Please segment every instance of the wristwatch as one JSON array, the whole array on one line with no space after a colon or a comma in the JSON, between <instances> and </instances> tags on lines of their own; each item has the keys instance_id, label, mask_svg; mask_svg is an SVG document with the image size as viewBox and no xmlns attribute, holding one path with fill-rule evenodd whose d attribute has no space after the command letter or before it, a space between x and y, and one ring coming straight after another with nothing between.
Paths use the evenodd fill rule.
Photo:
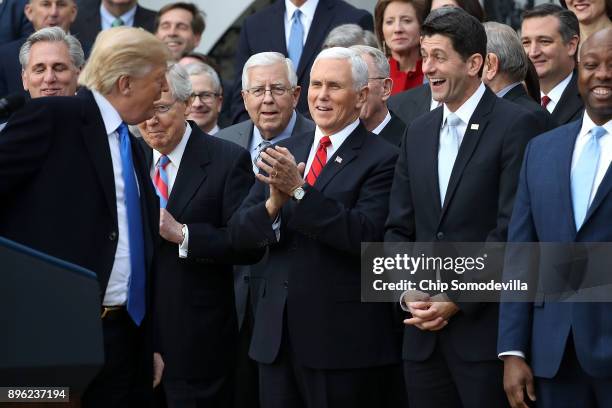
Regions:
<instances>
[{"instance_id":1,"label":"wristwatch","mask_svg":"<svg viewBox=\"0 0 612 408\"><path fill-rule=\"evenodd\" d=\"M294 201L299 202L302 200L305 195L306 191L304 190L303 186L300 186L293 190L292 194L291 194Z\"/></svg>"}]
</instances>

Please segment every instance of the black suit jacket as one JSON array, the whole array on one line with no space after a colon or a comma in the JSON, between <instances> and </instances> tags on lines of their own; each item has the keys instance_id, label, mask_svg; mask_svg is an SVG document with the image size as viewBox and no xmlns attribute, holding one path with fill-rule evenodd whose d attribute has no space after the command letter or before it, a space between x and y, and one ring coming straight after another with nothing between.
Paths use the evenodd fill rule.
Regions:
<instances>
[{"instance_id":1,"label":"black suit jacket","mask_svg":"<svg viewBox=\"0 0 612 408\"><path fill-rule=\"evenodd\" d=\"M430 112L431 104L431 90L428 83L394 95L390 97L387 104L390 111L394 113L409 127L412 122L418 117L426 113Z\"/></svg>"},{"instance_id":2,"label":"black suit jacket","mask_svg":"<svg viewBox=\"0 0 612 408\"><path fill-rule=\"evenodd\" d=\"M158 276L155 287L156 332L158 337L158 348L164 359L165 364L164 377L168 379L209 378L222 376L231 371L236 353L237 325L234 304L232 264L250 261L234 251L225 226L248 192L253 180L250 157L245 150L234 144L203 133L195 124L191 123L192 132L186 146L166 209L179 223L186 224L189 230L188 258L179 258L177 244L162 240L159 250ZM143 142L149 168L152 161L152 150Z\"/></svg>"},{"instance_id":3,"label":"black suit jacket","mask_svg":"<svg viewBox=\"0 0 612 408\"><path fill-rule=\"evenodd\" d=\"M470 120L451 174L444 205L440 204L438 169L439 134L442 124L443 108L439 107L417 119L408 127L395 172L390 201L390 211L386 226L385 241L402 242L500 242L506 240L508 223L511 214L523 152L528 140L539 132L535 115L497 96L487 88ZM439 336L446 338L451 342L460 358L469 361L497 360L496 348L498 307L492 303L459 303L460 311L450 319L448 325L438 332L423 331L411 326L406 327L404 334L403 359L421 362L430 356ZM478 129L473 129L472 124L478 124Z\"/></svg>"},{"instance_id":4,"label":"black suit jacket","mask_svg":"<svg viewBox=\"0 0 612 408\"><path fill-rule=\"evenodd\" d=\"M55 97L34 99L24 108L13 114L0 139L0 195L4 197L0 205L0 235L91 270L97 274L100 285L100 300L103 298L115 257L118 239L118 227L114 176L108 137L99 111L91 92L83 90L75 97ZM158 233L158 219L157 198L152 188L142 151L138 148L136 139L131 136L133 160L141 196L148 286L150 287L154 248Z\"/></svg>"},{"instance_id":5,"label":"black suit jacket","mask_svg":"<svg viewBox=\"0 0 612 408\"><path fill-rule=\"evenodd\" d=\"M551 115L554 123L555 127L563 125L576 120L580 119L584 111L584 104L579 93L577 84L578 72L574 70L572 77Z\"/></svg>"},{"instance_id":6,"label":"black suit jacket","mask_svg":"<svg viewBox=\"0 0 612 408\"><path fill-rule=\"evenodd\" d=\"M5 0L0 3L0 45L22 38L27 37L33 30L32 24L27 19L24 12L25 5L29 2L26 0Z\"/></svg>"},{"instance_id":7,"label":"black suit jacket","mask_svg":"<svg viewBox=\"0 0 612 408\"><path fill-rule=\"evenodd\" d=\"M100 2L98 1L94 4L89 4L85 7L79 7L79 11L75 20L70 29L71 34L75 35L82 44L87 56L98 34L101 30ZM138 5L137 6L133 27L140 27L152 33L155 31L155 24L156 12Z\"/></svg>"},{"instance_id":8,"label":"black suit jacket","mask_svg":"<svg viewBox=\"0 0 612 408\"><path fill-rule=\"evenodd\" d=\"M15 93L18 93L26 95L28 93L24 90L21 75L21 65L19 61L19 51L25 40L24 38L19 39L0 46L0 97Z\"/></svg>"},{"instance_id":9,"label":"black suit jacket","mask_svg":"<svg viewBox=\"0 0 612 408\"><path fill-rule=\"evenodd\" d=\"M400 147L406 127L405 123L400 119L391 111L391 119L378 135L384 139L395 146Z\"/></svg>"},{"instance_id":10,"label":"black suit jacket","mask_svg":"<svg viewBox=\"0 0 612 408\"><path fill-rule=\"evenodd\" d=\"M298 363L314 369L345 369L392 364L399 361L399 347L395 336L391 305L360 302L360 242L377 241L382 238L384 220L387 213L389 192L397 150L359 125L326 164L313 187L305 186L306 194L299 204L289 200L281 210L280 242L278 242L264 204L269 188L260 182L255 183L245 201L231 222L232 236L243 248L270 248L256 315L250 354L257 362L270 363L277 357L283 333L285 315L292 348ZM293 154L298 162L306 162L314 139L314 133L310 132L298 138L290 138L284 144Z\"/></svg>"},{"instance_id":11,"label":"black suit jacket","mask_svg":"<svg viewBox=\"0 0 612 408\"><path fill-rule=\"evenodd\" d=\"M275 51L288 56L286 45L284 26L285 4L283 0L277 0L275 3L248 17L242 25L235 62L235 76L234 89L232 95L232 114L233 124L248 119L240 93L242 88L241 77L243 67L248 58L254 54L266 51ZM301 113L308 115L307 93L310 75L310 70L326 36L335 27L343 24L352 23L357 24L367 30L373 31L373 20L370 13L362 9L358 9L342 0L319 0L298 66L294 67L298 78L298 83L303 89L296 109Z\"/></svg>"},{"instance_id":12,"label":"black suit jacket","mask_svg":"<svg viewBox=\"0 0 612 408\"><path fill-rule=\"evenodd\" d=\"M540 126L543 130L542 132L550 130L556 127L550 114L550 113L532 98L528 95L522 84L518 84L505 94L503 98L515 103L533 113L538 119Z\"/></svg>"}]
</instances>

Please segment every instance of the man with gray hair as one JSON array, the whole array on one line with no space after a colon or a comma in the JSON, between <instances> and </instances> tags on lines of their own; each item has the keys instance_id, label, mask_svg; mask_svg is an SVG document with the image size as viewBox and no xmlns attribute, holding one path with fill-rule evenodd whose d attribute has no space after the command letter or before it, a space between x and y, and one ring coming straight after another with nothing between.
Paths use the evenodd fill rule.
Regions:
<instances>
[{"instance_id":1,"label":"man with gray hair","mask_svg":"<svg viewBox=\"0 0 612 408\"><path fill-rule=\"evenodd\" d=\"M253 180L250 157L245 150L234 144L205 134L195 122L186 120L191 101L192 89L189 73L182 67L175 63L166 75L169 87L155 103L154 115L139 125L151 177L160 199L160 234L163 239L159 249L155 302L158 342L157 358L164 361L162 383L169 407L202 406L223 408L232 406L233 386L233 370L236 352L237 334L236 314L233 302L232 264L256 261L251 258L243 258L234 251L225 226L248 192Z\"/></svg>"},{"instance_id":2,"label":"man with gray hair","mask_svg":"<svg viewBox=\"0 0 612 408\"><path fill-rule=\"evenodd\" d=\"M387 57L378 49L365 45L356 45L349 48L358 52L368 66L368 84L369 90L366 102L361 111L360 117L366 129L375 134L379 135L385 140L397 146L401 144L403 134L406 127L405 123L387 108L387 101L391 93L393 82L390 76L390 68Z\"/></svg>"},{"instance_id":3,"label":"man with gray hair","mask_svg":"<svg viewBox=\"0 0 612 408\"><path fill-rule=\"evenodd\" d=\"M354 45L366 45L372 47L378 47L378 41L372 31L363 29L360 25L350 23L352 24L344 24L336 27L330 31L323 43L322 48L323 49L335 47L350 47Z\"/></svg>"},{"instance_id":4,"label":"man with gray hair","mask_svg":"<svg viewBox=\"0 0 612 408\"><path fill-rule=\"evenodd\" d=\"M218 125L218 119L223 103L223 91L220 79L216 71L208 65L203 63L192 63L185 67L191 81L192 91L191 95L192 99L188 119L193 120L200 128L203 132L214 136L220 129Z\"/></svg>"},{"instance_id":5,"label":"man with gray hair","mask_svg":"<svg viewBox=\"0 0 612 408\"><path fill-rule=\"evenodd\" d=\"M541 133L554 127L550 114L530 97L527 93L523 83L528 71L528 57L523 49L516 31L507 25L495 22L487 22L483 24L487 37L487 52L482 75L482 82L486 85L498 96L518 104L533 113L537 117L541 127Z\"/></svg>"},{"instance_id":6,"label":"man with gray hair","mask_svg":"<svg viewBox=\"0 0 612 408\"><path fill-rule=\"evenodd\" d=\"M381 241L397 152L392 146L366 130L358 118L368 95L368 67L356 51L345 48L331 48L322 51L313 62L308 93L309 109L316 125L316 130L287 140L262 152L257 164L260 170L257 181L230 224L233 237L241 248L269 250L264 272L265 289L257 307L250 356L259 363L261 405L265 407L340 407L387 406L391 384L399 377L399 345L391 307L384 303L360 303L360 264L361 242ZM274 85L266 85L265 91L274 92Z\"/></svg>"}]
</instances>

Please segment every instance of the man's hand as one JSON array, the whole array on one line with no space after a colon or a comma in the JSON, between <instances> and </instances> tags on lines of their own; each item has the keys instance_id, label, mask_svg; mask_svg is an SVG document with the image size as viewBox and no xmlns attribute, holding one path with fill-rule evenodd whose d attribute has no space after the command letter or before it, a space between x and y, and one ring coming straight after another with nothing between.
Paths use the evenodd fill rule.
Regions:
<instances>
[{"instance_id":1,"label":"man's hand","mask_svg":"<svg viewBox=\"0 0 612 408\"><path fill-rule=\"evenodd\" d=\"M285 203L289 200L290 196L282 192L276 188L273 184L269 184L270 194L269 198L266 201L265 206L269 216L273 220L275 220L280 210Z\"/></svg>"},{"instance_id":2,"label":"man's hand","mask_svg":"<svg viewBox=\"0 0 612 408\"><path fill-rule=\"evenodd\" d=\"M160 233L161 237L169 241L180 245L183 241L182 224L178 223L170 213L166 209L162 208L160 210Z\"/></svg>"},{"instance_id":3,"label":"man's hand","mask_svg":"<svg viewBox=\"0 0 612 408\"><path fill-rule=\"evenodd\" d=\"M524 398L525 391L531 401L535 402L536 398L534 386L533 374L529 366L523 358L518 356L507 355L503 356L504 366L504 388L509 402L512 408L529 408Z\"/></svg>"},{"instance_id":4,"label":"man's hand","mask_svg":"<svg viewBox=\"0 0 612 408\"><path fill-rule=\"evenodd\" d=\"M153 388L157 387L160 383L162 378L164 367L164 363L162 358L160 354L156 352L153 355Z\"/></svg>"},{"instance_id":5,"label":"man's hand","mask_svg":"<svg viewBox=\"0 0 612 408\"><path fill-rule=\"evenodd\" d=\"M260 154L261 160L258 161L257 166L269 175L265 176L261 173L257 175L258 180L274 186L279 190L289 196L290 196L295 189L301 186L305 183L303 176L305 165L304 163L297 164L293 156L287 148L276 146L273 148L268 148Z\"/></svg>"},{"instance_id":6,"label":"man's hand","mask_svg":"<svg viewBox=\"0 0 612 408\"><path fill-rule=\"evenodd\" d=\"M447 325L450 318L460 310L452 301L436 301L435 297L425 301L417 301L406 303L413 317L403 321L405 325L413 325L421 330L436 331L442 329Z\"/></svg>"}]
</instances>

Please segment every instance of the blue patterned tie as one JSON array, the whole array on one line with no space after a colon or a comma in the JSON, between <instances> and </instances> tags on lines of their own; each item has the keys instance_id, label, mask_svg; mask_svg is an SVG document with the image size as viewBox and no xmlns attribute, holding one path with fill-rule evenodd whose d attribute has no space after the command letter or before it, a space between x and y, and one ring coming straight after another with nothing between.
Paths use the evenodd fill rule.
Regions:
<instances>
[{"instance_id":1,"label":"blue patterned tie","mask_svg":"<svg viewBox=\"0 0 612 408\"><path fill-rule=\"evenodd\" d=\"M288 51L289 57L293 63L295 71L297 70L302 52L303 48L304 29L300 18L301 12L299 9L296 9L293 14L290 34L289 38Z\"/></svg>"},{"instance_id":2,"label":"blue patterned tie","mask_svg":"<svg viewBox=\"0 0 612 408\"><path fill-rule=\"evenodd\" d=\"M458 116L452 113L446 118L446 126L440 138L440 143L438 157L438 164L439 186L441 205L443 206L451 174L459 149L459 136L457 128L463 121Z\"/></svg>"},{"instance_id":3,"label":"blue patterned tie","mask_svg":"<svg viewBox=\"0 0 612 408\"><path fill-rule=\"evenodd\" d=\"M168 175L166 169L169 163L170 163L170 159L165 155L161 155L156 165L156 171L154 175L153 182L156 192L160 200L160 208L166 208L169 197L169 182Z\"/></svg>"},{"instance_id":4,"label":"blue patterned tie","mask_svg":"<svg viewBox=\"0 0 612 408\"><path fill-rule=\"evenodd\" d=\"M571 174L571 188L572 200L576 230L579 230L583 223L587 213L595 177L597 171L600 154L599 138L606 133L605 127L597 126L590 130L590 136L583 149Z\"/></svg>"},{"instance_id":5,"label":"blue patterned tie","mask_svg":"<svg viewBox=\"0 0 612 408\"><path fill-rule=\"evenodd\" d=\"M140 325L144 317L145 311L145 260L142 217L140 203L138 188L133 166L131 144L127 125L123 122L117 130L119 135L121 160L122 164L122 175L124 183L124 191L128 222L128 229L131 273L130 276L127 301L127 311L136 324Z\"/></svg>"}]
</instances>

